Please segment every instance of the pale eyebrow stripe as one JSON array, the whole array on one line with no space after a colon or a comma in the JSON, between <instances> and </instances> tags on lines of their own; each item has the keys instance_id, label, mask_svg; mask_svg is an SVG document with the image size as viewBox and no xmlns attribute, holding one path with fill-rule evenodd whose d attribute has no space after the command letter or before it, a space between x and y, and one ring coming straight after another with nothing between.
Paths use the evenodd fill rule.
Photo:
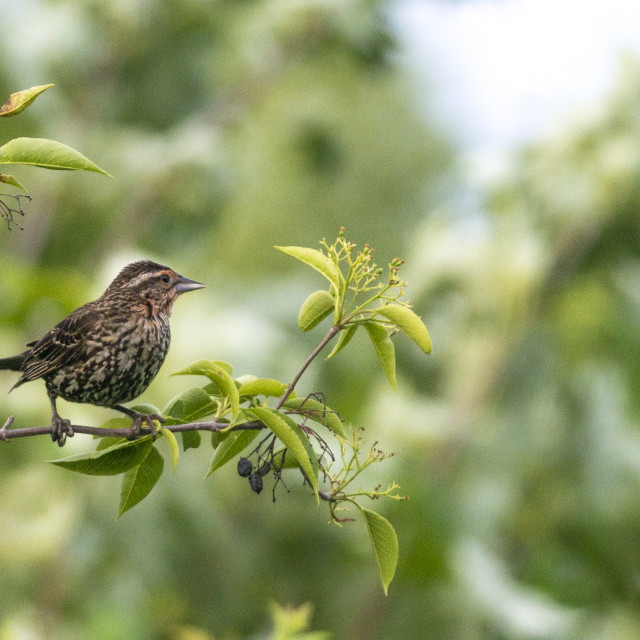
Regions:
<instances>
[{"instance_id":1,"label":"pale eyebrow stripe","mask_svg":"<svg viewBox=\"0 0 640 640\"><path fill-rule=\"evenodd\" d=\"M143 282L157 275L157 273L144 273L139 275L133 279L128 282L126 286L130 287L134 287Z\"/></svg>"}]
</instances>

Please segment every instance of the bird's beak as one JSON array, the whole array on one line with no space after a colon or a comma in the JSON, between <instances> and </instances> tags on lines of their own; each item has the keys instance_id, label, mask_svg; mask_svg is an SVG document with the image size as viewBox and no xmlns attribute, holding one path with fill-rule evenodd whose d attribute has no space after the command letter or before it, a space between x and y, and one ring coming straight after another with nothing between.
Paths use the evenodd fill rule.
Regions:
<instances>
[{"instance_id":1,"label":"bird's beak","mask_svg":"<svg viewBox=\"0 0 640 640\"><path fill-rule=\"evenodd\" d=\"M187 278L181 275L178 281L174 287L178 294L206 287L204 285L195 281Z\"/></svg>"}]
</instances>

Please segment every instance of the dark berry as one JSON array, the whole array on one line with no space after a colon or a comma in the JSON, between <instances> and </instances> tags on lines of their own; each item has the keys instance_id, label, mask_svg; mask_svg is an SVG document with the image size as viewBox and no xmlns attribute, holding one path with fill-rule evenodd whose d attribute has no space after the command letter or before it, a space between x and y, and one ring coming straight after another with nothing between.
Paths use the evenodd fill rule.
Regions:
<instances>
[{"instance_id":1,"label":"dark berry","mask_svg":"<svg viewBox=\"0 0 640 640\"><path fill-rule=\"evenodd\" d=\"M247 477L251 474L252 470L252 464L250 460L245 457L241 457L238 462L237 467L238 474L242 477Z\"/></svg>"},{"instance_id":2,"label":"dark berry","mask_svg":"<svg viewBox=\"0 0 640 640\"><path fill-rule=\"evenodd\" d=\"M269 461L265 461L257 470L257 473L261 476L265 476L269 471L271 467L271 463Z\"/></svg>"},{"instance_id":3,"label":"dark berry","mask_svg":"<svg viewBox=\"0 0 640 640\"><path fill-rule=\"evenodd\" d=\"M263 487L263 481L261 476L256 473L252 473L249 477L249 482L252 490L258 494L262 491Z\"/></svg>"}]
</instances>

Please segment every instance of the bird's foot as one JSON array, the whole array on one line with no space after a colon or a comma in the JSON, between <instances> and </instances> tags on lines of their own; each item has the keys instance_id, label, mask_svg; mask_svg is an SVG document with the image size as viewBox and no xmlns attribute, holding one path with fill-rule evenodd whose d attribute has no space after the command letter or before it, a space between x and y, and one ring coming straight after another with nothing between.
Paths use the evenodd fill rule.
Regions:
<instances>
[{"instance_id":1,"label":"bird's foot","mask_svg":"<svg viewBox=\"0 0 640 640\"><path fill-rule=\"evenodd\" d=\"M70 420L61 418L57 413L52 416L52 427L51 436L53 441L57 442L58 446L62 447L65 445L67 437L74 437L74 432Z\"/></svg>"},{"instance_id":2,"label":"bird's foot","mask_svg":"<svg viewBox=\"0 0 640 640\"><path fill-rule=\"evenodd\" d=\"M154 420L164 424L165 420L160 414L152 414L148 415L136 411L130 410L133 423L130 429L128 438L132 440L141 436L143 423L145 423L150 429L153 440L157 439L157 430L154 424Z\"/></svg>"}]
</instances>

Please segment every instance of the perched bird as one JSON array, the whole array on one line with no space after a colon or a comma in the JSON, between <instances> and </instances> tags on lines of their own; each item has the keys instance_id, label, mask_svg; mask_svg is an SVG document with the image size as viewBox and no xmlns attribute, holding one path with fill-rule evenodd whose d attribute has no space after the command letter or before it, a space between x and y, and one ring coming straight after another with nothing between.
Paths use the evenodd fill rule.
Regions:
<instances>
[{"instance_id":1,"label":"perched bird","mask_svg":"<svg viewBox=\"0 0 640 640\"><path fill-rule=\"evenodd\" d=\"M179 275L168 267L146 260L126 265L97 300L88 303L74 311L41 338L26 345L29 349L16 356L0 359L0 369L22 371L21 375L12 389L26 382L40 378L44 379L52 410L52 437L61 447L73 432L69 421L59 417L56 406L56 398L112 408L133 417L133 433L139 433L143 420L155 434L152 420L161 418L156 415L148 416L121 405L140 395L156 376L166 356L170 342L169 318L174 303L180 294L204 287L199 283Z\"/></svg>"}]
</instances>

